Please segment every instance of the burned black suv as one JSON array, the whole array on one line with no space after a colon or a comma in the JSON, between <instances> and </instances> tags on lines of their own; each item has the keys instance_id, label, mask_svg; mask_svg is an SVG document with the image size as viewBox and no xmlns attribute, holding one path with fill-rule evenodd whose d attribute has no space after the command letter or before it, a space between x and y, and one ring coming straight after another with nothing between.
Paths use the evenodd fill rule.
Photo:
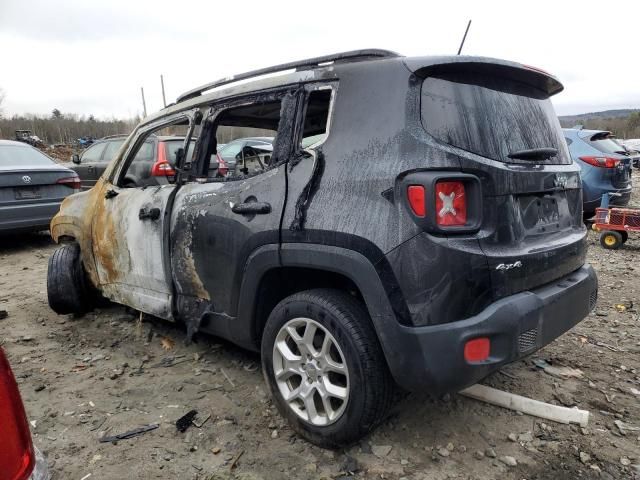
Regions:
<instances>
[{"instance_id":1,"label":"burned black suv","mask_svg":"<svg viewBox=\"0 0 640 480\"><path fill-rule=\"evenodd\" d=\"M63 245L49 259L48 302L57 313L85 312L99 295L151 315L186 324L188 335L206 331L261 353L265 380L279 409L301 436L318 445L334 448L355 442L384 419L397 387L435 393L454 392L539 349L581 321L595 305L598 279L586 262L586 231L582 222L580 170L571 160L549 97L563 90L558 80L542 70L507 61L461 56L407 58L384 50L362 50L280 65L207 84L179 96L177 103L145 119L130 136L94 188L67 198L51 225L52 237ZM165 134L168 129L186 135L175 165L175 180L167 185L131 186L124 180L149 136ZM274 137L270 155L250 154L239 156L233 173L217 177L217 144L252 136Z\"/></svg>"}]
</instances>

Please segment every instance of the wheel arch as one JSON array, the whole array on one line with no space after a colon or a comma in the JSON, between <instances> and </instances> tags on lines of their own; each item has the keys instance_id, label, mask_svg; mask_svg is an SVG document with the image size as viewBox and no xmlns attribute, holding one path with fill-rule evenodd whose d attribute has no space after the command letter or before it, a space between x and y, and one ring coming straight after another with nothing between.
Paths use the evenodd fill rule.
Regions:
<instances>
[{"instance_id":1,"label":"wheel arch","mask_svg":"<svg viewBox=\"0 0 640 480\"><path fill-rule=\"evenodd\" d=\"M330 286L334 288L345 289L361 299L370 317L379 340L387 357L389 344L387 333L389 322L397 323L385 290L374 265L363 255L355 251L335 246L304 243L293 244L266 245L257 249L249 256L244 269L238 305L238 314L230 334L234 342L254 350L259 350L261 333L269 313L275 304L288 295L305 289ZM315 278L307 284L297 282L301 277L293 278L298 288L273 296L265 295L265 289L273 288L275 272L287 275L293 271L304 274L311 274L321 278Z\"/></svg>"}]
</instances>

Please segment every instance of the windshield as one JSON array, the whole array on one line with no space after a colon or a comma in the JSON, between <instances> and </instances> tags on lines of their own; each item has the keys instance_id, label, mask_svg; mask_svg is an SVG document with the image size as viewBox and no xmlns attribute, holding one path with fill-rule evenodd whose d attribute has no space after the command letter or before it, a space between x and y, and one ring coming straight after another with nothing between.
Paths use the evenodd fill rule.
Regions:
<instances>
[{"instance_id":1,"label":"windshield","mask_svg":"<svg viewBox=\"0 0 640 480\"><path fill-rule=\"evenodd\" d=\"M450 73L426 78L423 83L421 99L422 121L425 129L435 138L448 144L485 157L503 162L531 163L527 160L509 159L508 155L517 151L545 148L556 148L559 152L557 156L547 160L536 160L536 163L571 164L557 117L548 96L542 91L523 83L519 83L499 77L479 74Z\"/></svg>"},{"instance_id":2,"label":"windshield","mask_svg":"<svg viewBox=\"0 0 640 480\"><path fill-rule=\"evenodd\" d=\"M34 148L24 146L2 145L0 148L0 167L44 166L55 165L55 163L45 155L36 149Z\"/></svg>"},{"instance_id":3,"label":"windshield","mask_svg":"<svg viewBox=\"0 0 640 480\"><path fill-rule=\"evenodd\" d=\"M242 140L237 142L233 142L226 144L223 148L219 150L219 155L226 161L234 161L236 156L241 150L244 143Z\"/></svg>"}]
</instances>

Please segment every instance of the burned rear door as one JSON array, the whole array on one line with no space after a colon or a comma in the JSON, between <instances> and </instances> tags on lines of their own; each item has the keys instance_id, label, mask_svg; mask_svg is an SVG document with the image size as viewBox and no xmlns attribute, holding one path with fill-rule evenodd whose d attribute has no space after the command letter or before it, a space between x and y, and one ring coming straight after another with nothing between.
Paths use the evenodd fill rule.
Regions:
<instances>
[{"instance_id":1,"label":"burned rear door","mask_svg":"<svg viewBox=\"0 0 640 480\"><path fill-rule=\"evenodd\" d=\"M178 308L192 334L200 328L225 335L220 331L237 313L238 294L245 264L249 255L260 246L279 244L280 221L286 194L286 164L291 152L292 120L296 114L298 93L294 87L285 91L250 97L214 107L202 130L201 141L194 155L195 163L201 171L193 181L182 186L176 197L172 214L171 231L172 269L176 287ZM216 166L216 144L235 140L228 135L253 137L258 132L273 138L273 154L250 162L246 157L246 164L237 166L231 176L223 176L211 165Z\"/></svg>"}]
</instances>

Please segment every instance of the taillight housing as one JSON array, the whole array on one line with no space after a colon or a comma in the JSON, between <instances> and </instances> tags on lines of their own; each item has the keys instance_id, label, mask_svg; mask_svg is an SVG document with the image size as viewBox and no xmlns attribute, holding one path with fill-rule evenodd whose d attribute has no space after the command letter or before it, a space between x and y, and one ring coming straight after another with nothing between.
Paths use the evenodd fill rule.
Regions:
<instances>
[{"instance_id":1,"label":"taillight housing","mask_svg":"<svg viewBox=\"0 0 640 480\"><path fill-rule=\"evenodd\" d=\"M620 163L620 159L610 157L602 156L581 156L579 160L585 161L584 162L597 167L606 168L613 168L617 167Z\"/></svg>"},{"instance_id":2,"label":"taillight housing","mask_svg":"<svg viewBox=\"0 0 640 480\"><path fill-rule=\"evenodd\" d=\"M462 226L466 225L467 219L467 203L464 182L460 180L446 181L437 181L435 187L435 198L436 220L437 224L443 226Z\"/></svg>"},{"instance_id":3,"label":"taillight housing","mask_svg":"<svg viewBox=\"0 0 640 480\"><path fill-rule=\"evenodd\" d=\"M408 174L400 180L405 203L413 219L423 230L437 234L462 233L473 233L479 230L482 223L482 192L479 178L471 174L453 172L421 171Z\"/></svg>"},{"instance_id":4,"label":"taillight housing","mask_svg":"<svg viewBox=\"0 0 640 480\"><path fill-rule=\"evenodd\" d=\"M166 146L165 142L158 142L157 149L157 161L153 165L151 171L152 176L160 177L175 176L176 172L172 165L169 162L166 155Z\"/></svg>"},{"instance_id":5,"label":"taillight housing","mask_svg":"<svg viewBox=\"0 0 640 480\"><path fill-rule=\"evenodd\" d=\"M57 184L63 185L71 188L75 190L80 190L81 188L81 182L80 178L76 175L74 175L74 176L62 178L57 180L56 183Z\"/></svg>"},{"instance_id":6,"label":"taillight housing","mask_svg":"<svg viewBox=\"0 0 640 480\"><path fill-rule=\"evenodd\" d=\"M27 480L34 469L35 461L35 456L28 424L23 405L16 382L4 353L0 347L0 478L14 480Z\"/></svg>"}]
</instances>

